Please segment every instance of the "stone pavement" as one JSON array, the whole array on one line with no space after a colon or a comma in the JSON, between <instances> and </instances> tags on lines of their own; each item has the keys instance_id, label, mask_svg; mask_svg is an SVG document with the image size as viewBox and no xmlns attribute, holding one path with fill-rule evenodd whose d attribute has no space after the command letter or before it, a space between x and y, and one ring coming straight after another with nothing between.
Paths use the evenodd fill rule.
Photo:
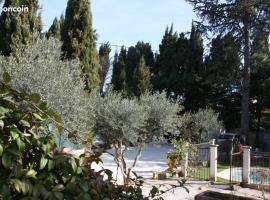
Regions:
<instances>
[{"instance_id":1,"label":"stone pavement","mask_svg":"<svg viewBox=\"0 0 270 200\"><path fill-rule=\"evenodd\" d=\"M193 180L191 181L187 181L186 186L189 191L189 193L183 188L177 188L173 190L168 192L161 196L166 200L193 200L196 195L202 192L210 190L210 191L214 191L224 193L234 194L239 196L248 197L252 197L259 200L263 200L263 196L262 191L246 188L238 187L238 186L233 188L236 190L230 191L228 185L223 185L219 184L213 185L206 181L197 181ZM146 179L145 182L143 189L144 194L149 194L149 192L153 185L157 186L161 184L165 184L160 189L165 190L170 187L169 184L178 185L177 181L175 180L161 180L163 181L158 180ZM266 200L270 200L270 192L265 192L265 196Z\"/></svg>"}]
</instances>

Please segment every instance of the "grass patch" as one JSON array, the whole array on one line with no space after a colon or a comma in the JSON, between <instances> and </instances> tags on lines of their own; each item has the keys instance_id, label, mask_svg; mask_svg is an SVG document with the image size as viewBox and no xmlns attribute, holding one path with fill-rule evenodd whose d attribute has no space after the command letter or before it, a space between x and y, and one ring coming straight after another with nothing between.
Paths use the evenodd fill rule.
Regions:
<instances>
[{"instance_id":1,"label":"grass patch","mask_svg":"<svg viewBox=\"0 0 270 200\"><path fill-rule=\"evenodd\" d=\"M217 169L218 172L220 172L226 169L229 169L230 167L230 165L226 164L218 164Z\"/></svg>"},{"instance_id":2,"label":"grass patch","mask_svg":"<svg viewBox=\"0 0 270 200\"><path fill-rule=\"evenodd\" d=\"M200 166L196 168L193 168L189 169L188 177L199 179L208 180L210 179L210 168L208 167L204 167ZM228 165L218 164L217 169L218 172L220 172L226 169L230 168L230 166ZM218 182L227 182L230 181L225 179L219 178L218 178Z\"/></svg>"},{"instance_id":3,"label":"grass patch","mask_svg":"<svg viewBox=\"0 0 270 200\"><path fill-rule=\"evenodd\" d=\"M222 183L229 184L230 182L230 180L218 177L217 178L217 182Z\"/></svg>"},{"instance_id":4,"label":"grass patch","mask_svg":"<svg viewBox=\"0 0 270 200\"><path fill-rule=\"evenodd\" d=\"M193 168L189 170L188 177L199 179L208 180L210 179L210 168L208 167L199 167L197 168Z\"/></svg>"}]
</instances>

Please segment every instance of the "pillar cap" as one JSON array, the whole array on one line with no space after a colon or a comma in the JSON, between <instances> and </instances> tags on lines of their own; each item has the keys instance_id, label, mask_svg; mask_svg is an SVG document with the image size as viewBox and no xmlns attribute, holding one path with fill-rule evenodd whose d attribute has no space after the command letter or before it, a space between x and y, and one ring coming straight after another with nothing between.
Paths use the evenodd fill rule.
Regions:
<instances>
[{"instance_id":1,"label":"pillar cap","mask_svg":"<svg viewBox=\"0 0 270 200\"><path fill-rule=\"evenodd\" d=\"M220 145L216 144L209 144L209 147L218 147Z\"/></svg>"},{"instance_id":2,"label":"pillar cap","mask_svg":"<svg viewBox=\"0 0 270 200\"><path fill-rule=\"evenodd\" d=\"M248 149L252 149L252 147L250 146L243 146L242 148Z\"/></svg>"}]
</instances>

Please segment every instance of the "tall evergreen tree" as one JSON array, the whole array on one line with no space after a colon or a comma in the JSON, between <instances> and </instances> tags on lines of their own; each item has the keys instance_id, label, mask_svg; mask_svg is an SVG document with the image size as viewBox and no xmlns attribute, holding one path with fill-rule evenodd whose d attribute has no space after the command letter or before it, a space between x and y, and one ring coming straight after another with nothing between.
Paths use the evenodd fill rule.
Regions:
<instances>
[{"instance_id":1,"label":"tall evergreen tree","mask_svg":"<svg viewBox=\"0 0 270 200\"><path fill-rule=\"evenodd\" d=\"M67 6L65 20L63 25L62 36L63 44L62 49L64 58L69 59L79 59L82 64L82 69L83 75L85 79L86 85L86 89L90 90L94 88L99 87L100 82L99 77L99 67L100 69L98 54L96 48L96 36L94 31L92 27L92 15L90 9L90 4L89 0L69 0Z\"/></svg>"},{"instance_id":2,"label":"tall evergreen tree","mask_svg":"<svg viewBox=\"0 0 270 200\"><path fill-rule=\"evenodd\" d=\"M151 45L148 43L142 42L144 41L140 41L136 44L135 48L138 50L140 58L139 59L140 62L142 56L143 57L144 57L145 62L146 66L148 66L150 69L151 72L154 65L154 55Z\"/></svg>"},{"instance_id":3,"label":"tall evergreen tree","mask_svg":"<svg viewBox=\"0 0 270 200\"><path fill-rule=\"evenodd\" d=\"M134 95L139 97L140 96L147 91L151 90L150 73L149 67L145 65L147 64L146 63L144 57L141 57L141 58L133 76L133 81L134 87L132 90L132 91Z\"/></svg>"},{"instance_id":4,"label":"tall evergreen tree","mask_svg":"<svg viewBox=\"0 0 270 200\"><path fill-rule=\"evenodd\" d=\"M140 57L138 50L133 46L132 46L128 48L126 60L125 64L126 66L126 83L127 91L130 91L133 86L133 75L135 71L139 61Z\"/></svg>"},{"instance_id":5,"label":"tall evergreen tree","mask_svg":"<svg viewBox=\"0 0 270 200\"><path fill-rule=\"evenodd\" d=\"M185 40L184 36L179 40L177 33L173 31L173 26L169 27L171 28L167 27L164 35L160 45L159 46L159 54L157 55L156 62L155 66L153 70L153 76L152 81L154 90L160 90L158 91L166 90L168 95L174 94L175 96L176 92L175 87L176 86L178 85L176 80L179 80L178 73L178 69L180 68L178 64L180 63L184 63L182 59L180 57L182 56L175 55L179 52L181 55L181 52L178 51L185 42Z\"/></svg>"},{"instance_id":6,"label":"tall evergreen tree","mask_svg":"<svg viewBox=\"0 0 270 200\"><path fill-rule=\"evenodd\" d=\"M186 38L186 34L182 33L179 35L173 31L173 26L166 29L166 30L159 48L160 52L156 58L156 63L153 71L154 73L152 80L154 89L161 91L165 89L168 95L173 97L176 99L180 99L184 101L183 103L186 110L195 111L201 108L205 107L206 103L204 101L204 92L201 86L202 79L202 75L204 70L203 55L203 43L201 35L199 31L196 26L192 23L192 29L190 34L190 38Z\"/></svg>"},{"instance_id":7,"label":"tall evergreen tree","mask_svg":"<svg viewBox=\"0 0 270 200\"><path fill-rule=\"evenodd\" d=\"M211 41L211 45L209 55L206 56L205 61L205 66L206 70L203 76L203 85L206 96L207 104L209 105L219 113L221 118L224 123L226 130L231 131L239 127L240 121L240 106L241 102L240 87L240 79L241 75L240 68L240 56L239 52L240 48L240 44L235 39L232 35L228 34L224 36L219 35Z\"/></svg>"},{"instance_id":8,"label":"tall evergreen tree","mask_svg":"<svg viewBox=\"0 0 270 200\"><path fill-rule=\"evenodd\" d=\"M186 110L196 111L200 108L202 108L206 106L205 98L205 94L202 87L201 86L203 70L204 70L203 55L204 50L203 46L203 42L200 31L199 31L197 27L192 23L192 27L190 35L189 43L187 51L188 51L187 63L186 63L183 74L184 84L183 82L184 88L184 105Z\"/></svg>"},{"instance_id":9,"label":"tall evergreen tree","mask_svg":"<svg viewBox=\"0 0 270 200\"><path fill-rule=\"evenodd\" d=\"M63 29L65 21L65 17L63 13L62 13L59 20L60 24L60 37L62 42L62 37L64 33L63 34L64 29Z\"/></svg>"},{"instance_id":10,"label":"tall evergreen tree","mask_svg":"<svg viewBox=\"0 0 270 200\"><path fill-rule=\"evenodd\" d=\"M260 148L260 134L262 129L266 127L265 124L263 128L263 118L265 109L270 109L270 96L269 92L270 82L270 64L269 45L268 41L269 35L265 30L260 27L254 33L254 38L253 42L251 46L251 67L252 65L251 72L251 96L252 102L251 106L253 127L256 131L256 146ZM270 126L270 123L267 124Z\"/></svg>"},{"instance_id":11,"label":"tall evergreen tree","mask_svg":"<svg viewBox=\"0 0 270 200\"><path fill-rule=\"evenodd\" d=\"M9 55L17 48L22 45L31 44L34 40L36 36L36 33L40 33L42 28L40 15L37 14L39 7L38 0L27 0L29 1L21 0L5 0L3 7L21 7L23 6L28 8L28 13L27 11L19 12L11 12L13 11L6 12L3 10L0 17L0 51L4 55Z\"/></svg>"},{"instance_id":12,"label":"tall evergreen tree","mask_svg":"<svg viewBox=\"0 0 270 200\"><path fill-rule=\"evenodd\" d=\"M100 84L101 92L103 88L105 83L106 77L108 73L110 66L110 59L109 55L111 51L111 48L109 43L104 43L106 44L102 44L99 49L99 53L100 63L101 67L99 71L100 80Z\"/></svg>"},{"instance_id":13,"label":"tall evergreen tree","mask_svg":"<svg viewBox=\"0 0 270 200\"><path fill-rule=\"evenodd\" d=\"M250 102L250 48L251 32L258 24L262 25L267 28L269 28L270 22L270 1L266 0L196 0L186 0L194 6L194 10L201 18L200 24L202 29L206 31L211 31L212 33L225 34L230 33L234 36L238 38L242 43L244 60L243 73L242 91L241 110L241 133L249 137L249 130L250 122L249 118L250 112L249 106Z\"/></svg>"},{"instance_id":14,"label":"tall evergreen tree","mask_svg":"<svg viewBox=\"0 0 270 200\"><path fill-rule=\"evenodd\" d=\"M52 37L56 38L60 40L61 38L61 21L56 18L55 18L52 25L51 26L46 34L46 36L47 38Z\"/></svg>"},{"instance_id":15,"label":"tall evergreen tree","mask_svg":"<svg viewBox=\"0 0 270 200\"><path fill-rule=\"evenodd\" d=\"M146 66L150 68L148 69L152 69L154 64L154 55L150 44L139 41L135 46L133 46L129 47L127 54L126 65L126 74L127 86L126 88L129 94L134 94L134 92L132 91L136 86L133 80L134 74L140 62L141 57L144 57Z\"/></svg>"},{"instance_id":16,"label":"tall evergreen tree","mask_svg":"<svg viewBox=\"0 0 270 200\"><path fill-rule=\"evenodd\" d=\"M114 60L113 67L112 82L114 90L118 91L119 92L124 92L122 93L126 94L126 61L127 53L125 48L123 47L122 47L119 55L116 54Z\"/></svg>"}]
</instances>

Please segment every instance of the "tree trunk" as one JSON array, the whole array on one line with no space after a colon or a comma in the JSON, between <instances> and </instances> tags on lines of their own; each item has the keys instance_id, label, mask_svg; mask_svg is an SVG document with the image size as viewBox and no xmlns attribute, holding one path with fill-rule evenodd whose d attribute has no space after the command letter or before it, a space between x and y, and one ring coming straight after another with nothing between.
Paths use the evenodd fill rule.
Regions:
<instances>
[{"instance_id":1,"label":"tree trunk","mask_svg":"<svg viewBox=\"0 0 270 200\"><path fill-rule=\"evenodd\" d=\"M249 112L250 92L250 27L249 20L246 20L245 26L244 29L244 64L243 73L242 92L241 111L241 134L242 134L246 135L247 139L247 143L249 143Z\"/></svg>"},{"instance_id":2,"label":"tree trunk","mask_svg":"<svg viewBox=\"0 0 270 200\"><path fill-rule=\"evenodd\" d=\"M261 119L261 112L259 115L258 113L257 120L256 135L256 147L259 148L260 146L260 133Z\"/></svg>"},{"instance_id":3,"label":"tree trunk","mask_svg":"<svg viewBox=\"0 0 270 200\"><path fill-rule=\"evenodd\" d=\"M132 165L128 170L127 175L127 179L129 182L131 171L136 165L141 156L143 148L143 144L141 144L140 146L139 144L138 150L136 156Z\"/></svg>"}]
</instances>

